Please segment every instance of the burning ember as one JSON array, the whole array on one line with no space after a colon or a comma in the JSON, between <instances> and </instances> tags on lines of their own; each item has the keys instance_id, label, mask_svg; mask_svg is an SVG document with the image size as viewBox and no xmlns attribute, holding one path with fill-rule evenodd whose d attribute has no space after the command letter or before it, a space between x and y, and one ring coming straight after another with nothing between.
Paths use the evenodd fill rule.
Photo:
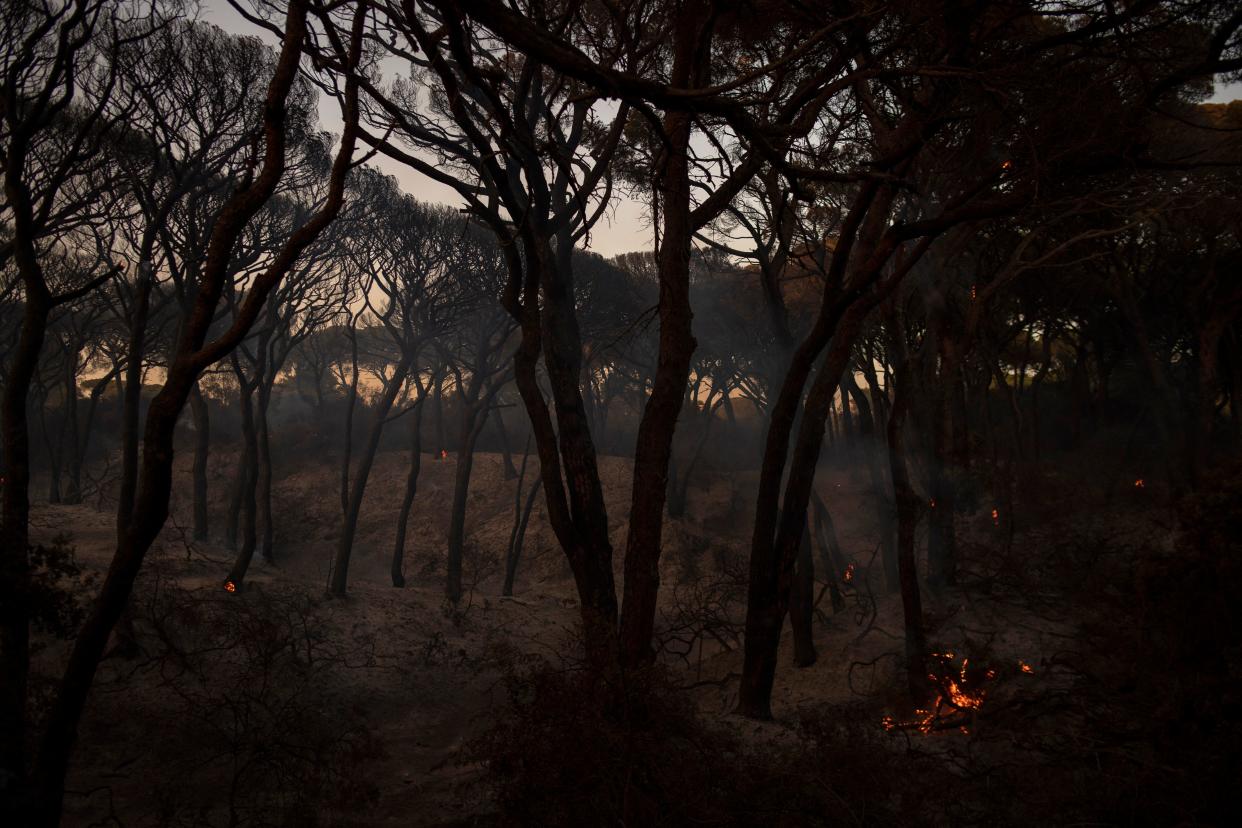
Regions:
<instances>
[{"instance_id":1,"label":"burning ember","mask_svg":"<svg viewBox=\"0 0 1242 828\"><path fill-rule=\"evenodd\" d=\"M976 712L981 709L989 690L988 684L996 680L998 675L995 669L972 666L969 658L964 657L959 665L955 664L956 656L953 651L932 653L929 657L927 678L936 694L933 702L925 708L916 709L911 719L900 720L890 715L882 717L881 724L886 731L901 730L915 730L924 734L945 730L957 729L968 734ZM1018 668L1022 674L1032 675L1035 671L1027 662L1018 660Z\"/></svg>"},{"instance_id":2,"label":"burning ember","mask_svg":"<svg viewBox=\"0 0 1242 828\"><path fill-rule=\"evenodd\" d=\"M1136 479L1134 484L1135 488L1140 488L1140 489L1145 487L1145 483L1143 478Z\"/></svg>"},{"instance_id":3,"label":"burning ember","mask_svg":"<svg viewBox=\"0 0 1242 828\"><path fill-rule=\"evenodd\" d=\"M967 723L973 718L974 712L981 708L987 693L984 683L995 679L996 671L989 669L970 668L970 658L963 658L960 667L954 665L955 656L954 652L932 653L929 660L931 664L927 677L936 692L935 700L928 707L915 710L913 719L899 722L894 716L884 716L880 721L886 731L913 729L925 734L935 731L956 728L968 734Z\"/></svg>"},{"instance_id":4,"label":"burning ember","mask_svg":"<svg viewBox=\"0 0 1242 828\"><path fill-rule=\"evenodd\" d=\"M855 572L855 564L851 561L847 566L843 574L842 579L844 583L852 583Z\"/></svg>"},{"instance_id":5,"label":"burning ember","mask_svg":"<svg viewBox=\"0 0 1242 828\"><path fill-rule=\"evenodd\" d=\"M230 593L234 593L238 590L236 585L233 581L229 580L225 582L224 587L225 591Z\"/></svg>"},{"instance_id":6,"label":"burning ember","mask_svg":"<svg viewBox=\"0 0 1242 828\"><path fill-rule=\"evenodd\" d=\"M1012 160L1007 160L1002 163L1002 169L1008 171L1014 166Z\"/></svg>"},{"instance_id":7,"label":"burning ember","mask_svg":"<svg viewBox=\"0 0 1242 828\"><path fill-rule=\"evenodd\" d=\"M999 525L999 511L997 508L993 508L991 512L991 517L995 525Z\"/></svg>"},{"instance_id":8,"label":"burning ember","mask_svg":"<svg viewBox=\"0 0 1242 828\"><path fill-rule=\"evenodd\" d=\"M439 459L443 462L443 461L447 460L448 454L447 450L442 449L439 455Z\"/></svg>"}]
</instances>

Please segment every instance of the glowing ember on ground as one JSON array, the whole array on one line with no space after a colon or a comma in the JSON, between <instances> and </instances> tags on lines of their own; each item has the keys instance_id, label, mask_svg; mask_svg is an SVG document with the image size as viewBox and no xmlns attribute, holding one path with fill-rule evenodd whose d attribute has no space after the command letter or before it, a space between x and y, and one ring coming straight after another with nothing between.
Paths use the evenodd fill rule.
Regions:
<instances>
[{"instance_id":1,"label":"glowing ember on ground","mask_svg":"<svg viewBox=\"0 0 1242 828\"><path fill-rule=\"evenodd\" d=\"M851 561L847 566L843 574L843 581L850 584L853 580L855 571L855 564Z\"/></svg>"},{"instance_id":2,"label":"glowing ember on ground","mask_svg":"<svg viewBox=\"0 0 1242 828\"><path fill-rule=\"evenodd\" d=\"M1145 483L1143 478L1136 479L1134 484L1135 488L1145 488Z\"/></svg>"},{"instance_id":3,"label":"glowing ember on ground","mask_svg":"<svg viewBox=\"0 0 1242 828\"><path fill-rule=\"evenodd\" d=\"M1007 160L1002 163L1002 170L1009 170L1013 167L1013 163L1011 160Z\"/></svg>"},{"instance_id":4,"label":"glowing ember on ground","mask_svg":"<svg viewBox=\"0 0 1242 828\"><path fill-rule=\"evenodd\" d=\"M1034 672L1033 668L1029 664L1019 661L1019 667L1022 673L1027 674L1033 674Z\"/></svg>"},{"instance_id":5,"label":"glowing ember on ground","mask_svg":"<svg viewBox=\"0 0 1242 828\"><path fill-rule=\"evenodd\" d=\"M233 581L229 580L225 582L224 587L225 591L232 593L234 593L238 590L236 585Z\"/></svg>"},{"instance_id":6,"label":"glowing ember on ground","mask_svg":"<svg viewBox=\"0 0 1242 828\"><path fill-rule=\"evenodd\" d=\"M446 451L442 449L440 453L440 460L443 461L447 459L448 455L447 449Z\"/></svg>"},{"instance_id":7,"label":"glowing ember on ground","mask_svg":"<svg viewBox=\"0 0 1242 828\"><path fill-rule=\"evenodd\" d=\"M999 512L997 508L993 508L991 512L991 517L994 523L995 524L999 525Z\"/></svg>"},{"instance_id":8,"label":"glowing ember on ground","mask_svg":"<svg viewBox=\"0 0 1242 828\"><path fill-rule=\"evenodd\" d=\"M970 669L970 658L963 658L959 667L953 663L956 657L954 652L937 652L930 655L927 678L937 694L930 707L915 709L912 719L901 721L892 716L883 716L881 723L885 730L914 730L927 734L936 730L957 729L969 734L968 724L972 721L975 712L981 708L987 693L984 683L995 679L997 672L991 669L981 671L977 668Z\"/></svg>"}]
</instances>

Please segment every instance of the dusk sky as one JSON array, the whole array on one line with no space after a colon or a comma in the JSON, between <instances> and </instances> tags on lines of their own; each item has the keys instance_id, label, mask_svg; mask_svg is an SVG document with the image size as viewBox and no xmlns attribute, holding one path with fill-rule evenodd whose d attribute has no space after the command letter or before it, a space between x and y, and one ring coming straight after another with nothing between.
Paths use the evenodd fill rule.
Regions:
<instances>
[{"instance_id":1,"label":"dusk sky","mask_svg":"<svg viewBox=\"0 0 1242 828\"><path fill-rule=\"evenodd\" d=\"M650 229L643 219L645 209L637 203L615 192L608 212L596 226L589 240L589 248L595 252L608 257L631 251L650 249L652 242ZM405 191L424 201L452 204L460 204L460 198L449 188L427 179L402 164L379 155L371 164L377 168L395 177ZM254 26L244 19L227 0L203 0L201 18L231 32L256 35L271 43L275 42L270 32ZM335 132L339 129L339 114L333 102L321 99L321 127Z\"/></svg>"},{"instance_id":2,"label":"dusk sky","mask_svg":"<svg viewBox=\"0 0 1242 828\"><path fill-rule=\"evenodd\" d=\"M644 220L645 207L615 192L609 211L596 227L589 241L589 248L605 257L631 251L650 249L652 242L650 228ZM405 191L424 201L453 204L461 201L450 188L427 179L402 164L379 155L371 164L395 177ZM270 33L252 25L241 16L228 0L204 0L201 18L232 32L258 35L270 42L274 41ZM1242 83L1221 84L1210 99L1214 102L1228 102L1242 97ZM333 131L339 127L339 114L331 101L321 100L321 125Z\"/></svg>"}]
</instances>

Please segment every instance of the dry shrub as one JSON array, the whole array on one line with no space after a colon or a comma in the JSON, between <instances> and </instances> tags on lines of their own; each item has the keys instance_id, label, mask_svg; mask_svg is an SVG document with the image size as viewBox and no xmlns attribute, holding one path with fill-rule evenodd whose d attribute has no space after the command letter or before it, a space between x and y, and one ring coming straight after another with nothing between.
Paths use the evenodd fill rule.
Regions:
<instances>
[{"instance_id":1,"label":"dry shrub","mask_svg":"<svg viewBox=\"0 0 1242 828\"><path fill-rule=\"evenodd\" d=\"M155 762L147 782L157 825L308 826L340 824L375 798L376 792L365 770L381 752L337 672L366 666L366 656L348 652L332 641L314 603L301 595L268 594L254 589L234 596L223 591L187 590L166 584L156 588L135 621L140 645L149 655L136 672L158 679L157 692L142 699L144 725L160 734L150 749Z\"/></svg>"},{"instance_id":2,"label":"dry shrub","mask_svg":"<svg viewBox=\"0 0 1242 828\"><path fill-rule=\"evenodd\" d=\"M1162 513L1149 514L1138 524L1130 501L1119 501L1114 509L1033 528L1008 559L993 549L988 577L971 583L1040 621L1038 626L1052 630L1072 624L1072 634L1058 633L1033 688L1003 712L999 699L986 705L987 729L981 728L967 759L952 757L964 778L983 778L1022 808L1015 821L1105 824L1239 824L1235 792L1242 783L1242 765L1236 747L1242 736L1242 611L1235 597L1242 591L1242 483L1236 473L1205 482L1198 493L1176 503L1176 524L1161 529ZM982 570L988 548L965 545L967 556ZM961 799L976 802L981 794L973 787ZM924 739L919 749L932 751L934 743Z\"/></svg>"},{"instance_id":3,"label":"dry shrub","mask_svg":"<svg viewBox=\"0 0 1242 828\"><path fill-rule=\"evenodd\" d=\"M31 656L37 660L46 649L73 640L87 610L83 596L94 592L97 577L84 571L76 557L76 549L68 535L59 533L49 543L29 545L28 553L31 571L27 594L12 598L24 601L31 620ZM55 692L55 676L42 674L37 668L30 671L30 729L37 733L50 708Z\"/></svg>"},{"instance_id":4,"label":"dry shrub","mask_svg":"<svg viewBox=\"0 0 1242 828\"><path fill-rule=\"evenodd\" d=\"M497 724L470 744L466 760L486 763L503 824L554 826L613 825L914 825L931 789L944 785L948 775L930 766L925 776L902 779L902 757L885 744L876 727L865 728L857 711L835 711L832 719L805 720L797 731L782 730L772 739L742 739L735 727L741 720L710 722L700 718L687 698L658 670L630 676L622 688L580 670L559 671L531 664L507 672L507 705L497 716Z\"/></svg>"}]
</instances>

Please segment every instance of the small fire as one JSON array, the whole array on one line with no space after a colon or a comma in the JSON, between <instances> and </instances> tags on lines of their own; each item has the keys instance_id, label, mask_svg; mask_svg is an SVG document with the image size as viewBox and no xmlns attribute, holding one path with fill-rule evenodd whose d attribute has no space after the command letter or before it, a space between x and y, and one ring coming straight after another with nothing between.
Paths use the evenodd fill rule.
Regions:
<instances>
[{"instance_id":1,"label":"small fire","mask_svg":"<svg viewBox=\"0 0 1242 828\"><path fill-rule=\"evenodd\" d=\"M1006 160L1001 165L1003 170L1010 170L1013 166L1012 160Z\"/></svg>"},{"instance_id":2,"label":"small fire","mask_svg":"<svg viewBox=\"0 0 1242 828\"><path fill-rule=\"evenodd\" d=\"M843 574L843 582L848 584L853 582L855 571L855 564L851 561L847 566Z\"/></svg>"},{"instance_id":3,"label":"small fire","mask_svg":"<svg viewBox=\"0 0 1242 828\"><path fill-rule=\"evenodd\" d=\"M443 449L440 452L439 457L442 462L447 460L448 454L447 450Z\"/></svg>"},{"instance_id":4,"label":"small fire","mask_svg":"<svg viewBox=\"0 0 1242 828\"><path fill-rule=\"evenodd\" d=\"M974 693L968 692L965 688L967 680L967 669L969 662L969 658L964 658L959 673L959 679L949 678L947 682L948 700L955 707L959 709L977 709L982 706L985 693L981 690ZM928 677L935 681L935 676Z\"/></svg>"},{"instance_id":5,"label":"small fire","mask_svg":"<svg viewBox=\"0 0 1242 828\"><path fill-rule=\"evenodd\" d=\"M1140 488L1140 489L1145 487L1145 483L1143 478L1136 479L1134 484L1135 488Z\"/></svg>"},{"instance_id":6,"label":"small fire","mask_svg":"<svg viewBox=\"0 0 1242 828\"><path fill-rule=\"evenodd\" d=\"M925 734L941 729L958 729L965 733L969 733L967 726L976 711L982 707L987 691L981 684L996 678L996 671L989 669L980 673L978 669L971 671L969 667L970 659L964 657L959 668L954 666L955 652L931 653L931 658L939 662L940 671L933 667L926 676L937 692L935 700L929 707L916 709L913 718L907 721L898 721L892 716L883 716L880 723L886 731L901 729L913 729Z\"/></svg>"},{"instance_id":7,"label":"small fire","mask_svg":"<svg viewBox=\"0 0 1242 828\"><path fill-rule=\"evenodd\" d=\"M999 525L999 511L997 508L993 508L991 512L991 517L995 525Z\"/></svg>"},{"instance_id":8,"label":"small fire","mask_svg":"<svg viewBox=\"0 0 1242 828\"><path fill-rule=\"evenodd\" d=\"M227 580L224 585L224 590L230 593L234 593L237 591L237 587L235 583L231 580Z\"/></svg>"},{"instance_id":9,"label":"small fire","mask_svg":"<svg viewBox=\"0 0 1242 828\"><path fill-rule=\"evenodd\" d=\"M964 656L959 666L955 664L956 654L951 651L930 653L927 677L936 694L934 700L929 706L915 710L911 718L903 721L889 715L883 716L880 723L886 731L901 730L915 730L926 735L936 731L957 729L967 734L973 725L976 712L982 708L989 691L989 684L1000 676L996 669L971 667L969 658ZM1018 660L1020 673L1033 674L1034 670L1027 662Z\"/></svg>"}]
</instances>

